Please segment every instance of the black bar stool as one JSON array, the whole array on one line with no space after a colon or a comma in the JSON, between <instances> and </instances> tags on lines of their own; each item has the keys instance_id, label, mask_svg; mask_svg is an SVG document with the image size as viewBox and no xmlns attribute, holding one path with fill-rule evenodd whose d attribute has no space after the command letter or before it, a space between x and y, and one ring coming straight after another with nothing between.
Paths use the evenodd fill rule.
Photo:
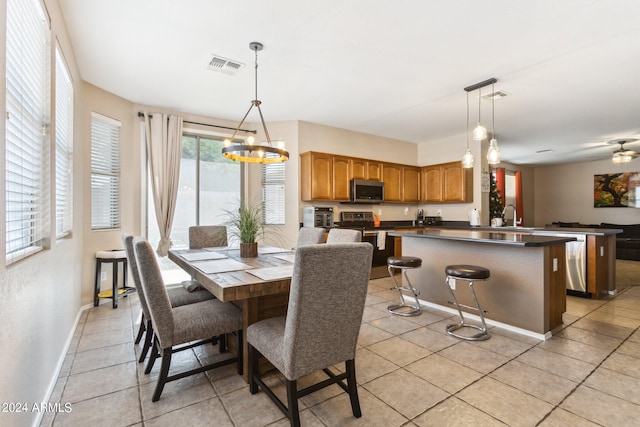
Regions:
<instances>
[{"instance_id":1,"label":"black bar stool","mask_svg":"<svg viewBox=\"0 0 640 427\"><path fill-rule=\"evenodd\" d=\"M487 268L471 265L450 265L445 268L446 278L446 284L453 299L453 303L457 308L460 318L460 323L447 325L445 329L448 334L464 340L485 340L489 338L489 334L487 328L484 317L485 312L481 307L476 296L473 286L474 281L486 281L490 276L490 272ZM468 282L475 303L475 307L459 304L453 291L455 288L454 280L464 280ZM466 323L461 308L462 307L477 311L479 314L482 326ZM455 331L465 327L477 329L479 332L471 336L466 336L455 333Z\"/></svg>"},{"instance_id":2,"label":"black bar stool","mask_svg":"<svg viewBox=\"0 0 640 427\"><path fill-rule=\"evenodd\" d=\"M419 291L412 286L407 275L407 270L420 267L422 262L421 258L409 256L401 256L399 257L388 257L387 262L389 274L394 282L395 288L399 292L401 300L400 304L389 305L387 309L391 314L403 316L413 316L421 314L421 307L418 299ZM401 270L404 275L406 282L406 286L399 286L394 276L393 268ZM415 298L415 305L406 301L404 296L409 296Z\"/></svg>"},{"instance_id":3,"label":"black bar stool","mask_svg":"<svg viewBox=\"0 0 640 427\"><path fill-rule=\"evenodd\" d=\"M112 298L112 305L114 309L118 307L118 296L126 297L129 293L135 292L135 287L127 287L127 260L125 250L109 250L107 251L100 251L96 252L96 265L94 291L94 306L98 306L100 298ZM112 263L112 290L100 292L100 284L101 268L103 263ZM123 287L118 289L118 266L122 263L123 279Z\"/></svg>"}]
</instances>

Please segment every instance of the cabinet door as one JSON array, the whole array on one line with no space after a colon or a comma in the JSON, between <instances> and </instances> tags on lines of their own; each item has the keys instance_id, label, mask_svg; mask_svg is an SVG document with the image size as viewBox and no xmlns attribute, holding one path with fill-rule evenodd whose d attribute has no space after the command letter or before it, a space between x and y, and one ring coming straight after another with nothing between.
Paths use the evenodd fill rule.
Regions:
<instances>
[{"instance_id":1,"label":"cabinet door","mask_svg":"<svg viewBox=\"0 0 640 427\"><path fill-rule=\"evenodd\" d=\"M372 161L368 161L367 164L367 175L366 179L370 180L381 181L382 181L382 172L383 168L381 162Z\"/></svg>"},{"instance_id":2,"label":"cabinet door","mask_svg":"<svg viewBox=\"0 0 640 427\"><path fill-rule=\"evenodd\" d=\"M443 201L443 192L442 169L440 165L434 165L432 166L423 167L421 172L422 182L421 190L422 188L421 201L427 203L439 203Z\"/></svg>"},{"instance_id":3,"label":"cabinet door","mask_svg":"<svg viewBox=\"0 0 640 427\"><path fill-rule=\"evenodd\" d=\"M402 166L394 164L384 163L382 167L382 174L384 185L384 198L385 202L402 202Z\"/></svg>"},{"instance_id":4,"label":"cabinet door","mask_svg":"<svg viewBox=\"0 0 640 427\"><path fill-rule=\"evenodd\" d=\"M368 179L368 161L364 159L355 159L355 158L351 160L351 177L355 179L360 179L364 180Z\"/></svg>"},{"instance_id":5,"label":"cabinet door","mask_svg":"<svg viewBox=\"0 0 640 427\"><path fill-rule=\"evenodd\" d=\"M418 202L420 197L420 193L419 191L420 187L419 183L420 179L420 169L415 167L409 167L405 166L403 169L403 176L402 180L403 188L403 202Z\"/></svg>"},{"instance_id":6,"label":"cabinet door","mask_svg":"<svg viewBox=\"0 0 640 427\"><path fill-rule=\"evenodd\" d=\"M472 183L467 181L472 180L472 173L473 169L466 169L462 167L461 162L450 162L442 165L443 189L443 202L469 202L472 197L472 193L468 190L472 190Z\"/></svg>"},{"instance_id":7,"label":"cabinet door","mask_svg":"<svg viewBox=\"0 0 640 427\"><path fill-rule=\"evenodd\" d=\"M331 200L333 191L332 155L323 153L308 152L301 155L301 175L302 187L301 192L302 200L306 201L317 200Z\"/></svg>"},{"instance_id":8,"label":"cabinet door","mask_svg":"<svg viewBox=\"0 0 640 427\"><path fill-rule=\"evenodd\" d=\"M351 174L351 159L349 158L337 156L333 156L333 200L344 201L349 201L349 185Z\"/></svg>"}]
</instances>

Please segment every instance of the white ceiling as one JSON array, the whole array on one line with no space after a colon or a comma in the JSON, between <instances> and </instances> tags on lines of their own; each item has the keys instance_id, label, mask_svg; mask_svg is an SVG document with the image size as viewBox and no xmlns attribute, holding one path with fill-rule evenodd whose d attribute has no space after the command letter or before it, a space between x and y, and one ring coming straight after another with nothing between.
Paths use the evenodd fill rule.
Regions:
<instances>
[{"instance_id":1,"label":"white ceiling","mask_svg":"<svg viewBox=\"0 0 640 427\"><path fill-rule=\"evenodd\" d=\"M302 120L418 143L456 136L465 139L467 93L462 88L492 77L499 79L494 89L506 92L508 97L495 101L496 134L504 160L518 164L546 164L605 159L619 146L606 143L613 139L640 137L640 2L633 0L549 0L524 1L502 0L351 0L244 0L60 0L83 80L137 103L239 121L254 97L253 54L248 43L259 40L266 47L259 54L258 94L267 121ZM232 77L205 69L211 53L247 64L238 76ZM482 100L482 119L490 130L491 102ZM478 91L471 93L471 128L476 123ZM624 146L640 151L640 141Z\"/></svg>"}]
</instances>

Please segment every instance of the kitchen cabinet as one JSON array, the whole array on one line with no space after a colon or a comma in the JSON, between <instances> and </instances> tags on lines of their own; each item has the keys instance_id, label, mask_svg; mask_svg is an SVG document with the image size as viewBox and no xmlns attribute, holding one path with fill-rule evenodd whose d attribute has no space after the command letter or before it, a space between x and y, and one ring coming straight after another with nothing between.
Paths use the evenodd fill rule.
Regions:
<instances>
[{"instance_id":1,"label":"kitchen cabinet","mask_svg":"<svg viewBox=\"0 0 640 427\"><path fill-rule=\"evenodd\" d=\"M382 162L374 161L369 161L371 160L367 161L367 177L366 179L378 181L382 181Z\"/></svg>"},{"instance_id":2,"label":"kitchen cabinet","mask_svg":"<svg viewBox=\"0 0 640 427\"><path fill-rule=\"evenodd\" d=\"M403 166L402 183L403 183L402 194L402 202L419 202L420 198L420 169L416 167L407 166Z\"/></svg>"},{"instance_id":3,"label":"kitchen cabinet","mask_svg":"<svg viewBox=\"0 0 640 427\"><path fill-rule=\"evenodd\" d=\"M333 157L331 154L312 152L308 152L301 155L301 197L303 201L320 200L324 200L328 201L333 200Z\"/></svg>"},{"instance_id":4,"label":"kitchen cabinet","mask_svg":"<svg viewBox=\"0 0 640 427\"><path fill-rule=\"evenodd\" d=\"M352 177L352 159L340 156L333 156L332 162L333 184L333 200L342 201L349 201L349 192L350 180Z\"/></svg>"},{"instance_id":5,"label":"kitchen cabinet","mask_svg":"<svg viewBox=\"0 0 640 427\"><path fill-rule=\"evenodd\" d=\"M473 201L473 168L466 169L462 167L461 162L457 161L447 163L423 167L421 171L422 183L422 188L421 201L425 203L468 203Z\"/></svg>"},{"instance_id":6,"label":"kitchen cabinet","mask_svg":"<svg viewBox=\"0 0 640 427\"><path fill-rule=\"evenodd\" d=\"M382 163L378 161L366 160L368 159L351 158L351 177L355 179L372 180L381 181L382 173Z\"/></svg>"},{"instance_id":7,"label":"kitchen cabinet","mask_svg":"<svg viewBox=\"0 0 640 427\"><path fill-rule=\"evenodd\" d=\"M387 163L383 163L382 168L382 180L384 183L384 198L385 202L402 202L402 165Z\"/></svg>"}]
</instances>

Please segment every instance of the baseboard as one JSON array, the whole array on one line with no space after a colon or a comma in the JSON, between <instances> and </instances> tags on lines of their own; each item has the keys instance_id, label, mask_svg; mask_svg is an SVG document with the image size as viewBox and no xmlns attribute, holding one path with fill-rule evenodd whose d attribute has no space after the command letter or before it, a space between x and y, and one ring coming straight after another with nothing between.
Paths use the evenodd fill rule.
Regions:
<instances>
[{"instance_id":1,"label":"baseboard","mask_svg":"<svg viewBox=\"0 0 640 427\"><path fill-rule=\"evenodd\" d=\"M58 380L62 368L78 325L83 312L89 308L93 307L93 303L91 303L81 307L77 314L74 324L63 348L62 354L60 356L53 375L44 397L40 402L49 402ZM43 411L38 411L36 418L32 426L36 427L40 426L44 413Z\"/></svg>"}]
</instances>

